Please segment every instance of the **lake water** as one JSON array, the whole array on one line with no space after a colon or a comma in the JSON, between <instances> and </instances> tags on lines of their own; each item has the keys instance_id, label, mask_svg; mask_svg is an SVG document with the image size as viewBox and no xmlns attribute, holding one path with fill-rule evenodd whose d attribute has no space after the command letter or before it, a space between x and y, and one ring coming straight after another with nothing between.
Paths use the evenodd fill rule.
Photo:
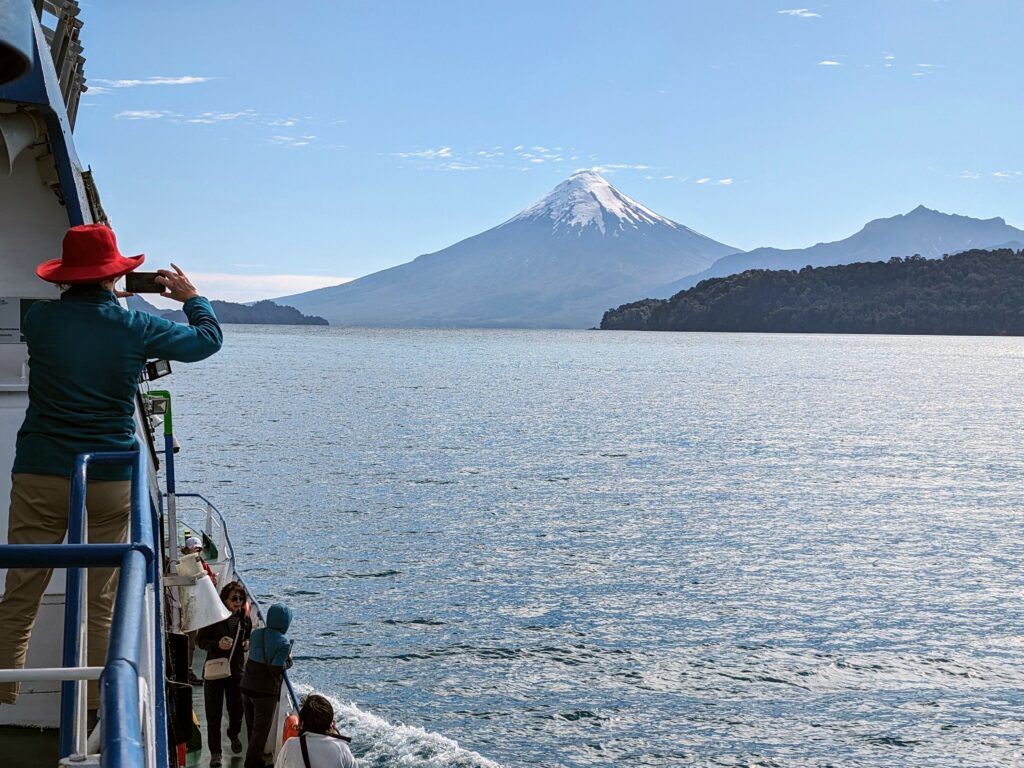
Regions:
<instances>
[{"instance_id":1,"label":"lake water","mask_svg":"<svg viewBox=\"0 0 1024 768\"><path fill-rule=\"evenodd\" d=\"M228 326L224 351L165 380L175 394L179 491L200 490L225 511L247 580L264 603L283 600L294 608L295 681L331 695L363 766L992 766L1024 763L1024 626L1022 620L1024 339L517 331L430 331Z\"/></svg>"}]
</instances>

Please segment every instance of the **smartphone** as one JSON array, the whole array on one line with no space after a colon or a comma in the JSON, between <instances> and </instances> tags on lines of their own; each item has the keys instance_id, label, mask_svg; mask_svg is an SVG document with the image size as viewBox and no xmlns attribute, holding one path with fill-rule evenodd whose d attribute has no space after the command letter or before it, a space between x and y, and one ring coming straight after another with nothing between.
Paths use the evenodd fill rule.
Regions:
<instances>
[{"instance_id":1,"label":"smartphone","mask_svg":"<svg viewBox=\"0 0 1024 768\"><path fill-rule=\"evenodd\" d=\"M162 293L166 290L165 286L159 284L155 281L159 273L153 272L129 272L125 277L125 290L132 293Z\"/></svg>"}]
</instances>

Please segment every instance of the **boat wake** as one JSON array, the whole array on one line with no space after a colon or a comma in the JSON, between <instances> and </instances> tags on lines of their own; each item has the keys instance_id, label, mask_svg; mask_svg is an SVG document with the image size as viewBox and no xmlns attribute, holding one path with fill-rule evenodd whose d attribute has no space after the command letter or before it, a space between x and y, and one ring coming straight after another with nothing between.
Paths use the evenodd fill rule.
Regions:
<instances>
[{"instance_id":1,"label":"boat wake","mask_svg":"<svg viewBox=\"0 0 1024 768\"><path fill-rule=\"evenodd\" d=\"M454 740L419 727L392 723L383 718L360 709L355 703L343 701L322 693L334 706L337 725L340 732L352 738L351 748L361 767L382 768L397 766L404 768L503 768L500 764L462 747ZM307 686L296 686L301 696L315 691Z\"/></svg>"}]
</instances>

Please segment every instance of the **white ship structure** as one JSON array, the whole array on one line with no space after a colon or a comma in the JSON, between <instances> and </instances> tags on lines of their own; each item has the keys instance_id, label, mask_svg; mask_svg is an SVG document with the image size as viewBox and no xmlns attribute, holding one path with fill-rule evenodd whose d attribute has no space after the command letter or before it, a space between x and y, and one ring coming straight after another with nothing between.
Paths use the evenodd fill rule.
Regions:
<instances>
[{"instance_id":1,"label":"white ship structure","mask_svg":"<svg viewBox=\"0 0 1024 768\"><path fill-rule=\"evenodd\" d=\"M62 237L69 226L108 222L90 171L78 160L72 138L81 94L86 87L78 0L0 0L0 353L0 503L0 584L8 569L28 565L54 568L32 635L26 669L0 671L0 681L20 681L22 691L15 705L0 705L0 761L5 767L62 765L155 768L184 765L185 755L179 745L192 730L193 698L187 663L181 664L185 633L228 616L209 578L192 557L180 558L178 544L187 535L202 536L205 557L222 584L241 577L224 520L212 502L198 494L175 494L173 404L180 395L155 379L169 373L169 365L154 360L140 384L136 413L137 450L122 454L84 454L78 457L69 506L69 531L65 543L54 545L7 545L7 516L16 436L28 402L27 348L20 334L22 313L35 300L59 298L58 288L36 278L35 265L60 253ZM89 544L84 537L84 489L90 466L116 463L133 466L130 541L122 544ZM85 587L90 567L118 567L119 581L108 653L103 667L86 666ZM272 756L281 744L283 721L299 707L290 682L286 682L266 749ZM85 681L99 679L101 694L98 728L87 728ZM260 607L252 599L248 609L256 627L263 621ZM188 756L189 765L204 765L204 757ZM201 713L201 694L194 701Z\"/></svg>"}]
</instances>

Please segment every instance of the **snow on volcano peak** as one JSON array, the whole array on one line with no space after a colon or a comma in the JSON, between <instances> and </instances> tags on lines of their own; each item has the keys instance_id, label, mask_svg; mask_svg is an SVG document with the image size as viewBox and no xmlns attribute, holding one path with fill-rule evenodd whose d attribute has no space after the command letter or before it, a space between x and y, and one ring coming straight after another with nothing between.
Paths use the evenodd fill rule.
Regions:
<instances>
[{"instance_id":1,"label":"snow on volcano peak","mask_svg":"<svg viewBox=\"0 0 1024 768\"><path fill-rule=\"evenodd\" d=\"M616 229L625 229L627 225L635 229L640 225L664 225L676 229L685 229L674 222L655 213L641 204L622 194L595 171L585 170L574 174L554 188L549 194L523 211L507 223L528 219L551 219L553 230L562 227L584 228L594 224L603 235L609 216L617 219Z\"/></svg>"},{"instance_id":2,"label":"snow on volcano peak","mask_svg":"<svg viewBox=\"0 0 1024 768\"><path fill-rule=\"evenodd\" d=\"M620 193L594 171L582 171L571 176L534 205L500 225L458 241L448 247L342 285L290 297L287 303L341 325L404 327L592 327L607 309L642 296L655 296L660 286L701 271L737 250L668 220Z\"/></svg>"}]
</instances>

